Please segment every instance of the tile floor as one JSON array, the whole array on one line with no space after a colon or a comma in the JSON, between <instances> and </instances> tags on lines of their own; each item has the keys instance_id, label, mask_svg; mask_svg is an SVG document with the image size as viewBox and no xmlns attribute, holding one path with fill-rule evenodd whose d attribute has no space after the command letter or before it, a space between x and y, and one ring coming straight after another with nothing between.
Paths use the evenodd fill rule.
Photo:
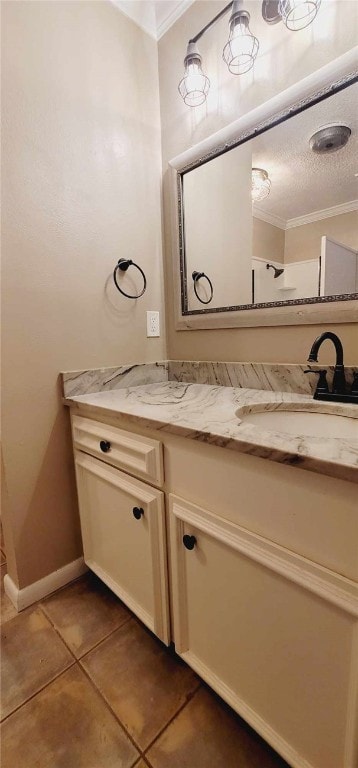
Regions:
<instances>
[{"instance_id":1,"label":"tile floor","mask_svg":"<svg viewBox=\"0 0 358 768\"><path fill-rule=\"evenodd\" d=\"M2 638L2 768L138 768L287 768L286 763L280 758L178 658L173 650L165 648L95 576L90 573L18 615L4 593L1 602ZM6 570L6 561L1 567L1 584Z\"/></svg>"}]
</instances>

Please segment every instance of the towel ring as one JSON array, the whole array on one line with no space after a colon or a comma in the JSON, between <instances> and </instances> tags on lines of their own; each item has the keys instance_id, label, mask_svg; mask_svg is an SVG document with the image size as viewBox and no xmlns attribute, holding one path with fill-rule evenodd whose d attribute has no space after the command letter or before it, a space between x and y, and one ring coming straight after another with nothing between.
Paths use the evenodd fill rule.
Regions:
<instances>
[{"instance_id":1,"label":"towel ring","mask_svg":"<svg viewBox=\"0 0 358 768\"><path fill-rule=\"evenodd\" d=\"M208 304L212 301L213 295L213 286L211 281L207 275L203 272L193 271L192 276L194 283L194 291L197 298L202 304ZM197 292L196 285L197 281L201 279L202 277L206 278L209 284L211 293L210 298L206 300L201 299Z\"/></svg>"},{"instance_id":2,"label":"towel ring","mask_svg":"<svg viewBox=\"0 0 358 768\"><path fill-rule=\"evenodd\" d=\"M114 282L119 292L126 297L132 299L136 299L142 296L146 290L147 282L146 277L142 269L135 263L129 259L120 258L114 270L113 275ZM132 265L137 268L141 274L143 278L144 283L142 291L137 295L131 295L122 290L118 284L116 277L117 270L119 269L123 272L127 271L127 269Z\"/></svg>"}]
</instances>

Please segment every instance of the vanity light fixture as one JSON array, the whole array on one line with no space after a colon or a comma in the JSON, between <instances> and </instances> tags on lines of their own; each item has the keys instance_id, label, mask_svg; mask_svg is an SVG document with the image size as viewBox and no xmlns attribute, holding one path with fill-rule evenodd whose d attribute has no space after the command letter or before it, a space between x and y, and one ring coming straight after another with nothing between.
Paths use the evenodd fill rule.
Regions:
<instances>
[{"instance_id":1,"label":"vanity light fixture","mask_svg":"<svg viewBox=\"0 0 358 768\"><path fill-rule=\"evenodd\" d=\"M208 78L203 72L201 66L202 58L194 41L190 41L187 48L187 53L184 60L185 70L184 76L179 84L178 89L185 103L190 106L198 106L203 103L206 99L207 94L209 90L210 82Z\"/></svg>"},{"instance_id":2,"label":"vanity light fixture","mask_svg":"<svg viewBox=\"0 0 358 768\"><path fill-rule=\"evenodd\" d=\"M315 18L321 4L321 0L280 0L279 5L279 13L286 27L292 31L298 31L308 26Z\"/></svg>"},{"instance_id":3,"label":"vanity light fixture","mask_svg":"<svg viewBox=\"0 0 358 768\"><path fill-rule=\"evenodd\" d=\"M259 168L252 168L252 184L251 191L252 201L256 202L260 201L264 199L270 194L271 186L271 182L269 178L266 170Z\"/></svg>"},{"instance_id":4,"label":"vanity light fixture","mask_svg":"<svg viewBox=\"0 0 358 768\"><path fill-rule=\"evenodd\" d=\"M202 58L196 46L197 41L222 17L231 10L229 38L223 50L223 58L232 74L238 75L245 74L253 67L259 48L259 42L249 29L250 14L243 7L244 0L232 0L189 41L184 62L185 70L184 75L177 88L187 106L195 107L204 103L208 94L210 83L209 79L202 70ZM294 31L302 29L310 24L316 16L322 0L262 0L262 17L270 26L282 20L287 28Z\"/></svg>"},{"instance_id":5,"label":"vanity light fixture","mask_svg":"<svg viewBox=\"0 0 358 768\"><path fill-rule=\"evenodd\" d=\"M223 50L223 58L227 65L230 72L234 74L244 74L252 68L259 49L259 44L258 40L251 32L249 28L250 14L246 11L239 7L241 4L241 0L234 0L230 20L230 33L228 41Z\"/></svg>"}]
</instances>

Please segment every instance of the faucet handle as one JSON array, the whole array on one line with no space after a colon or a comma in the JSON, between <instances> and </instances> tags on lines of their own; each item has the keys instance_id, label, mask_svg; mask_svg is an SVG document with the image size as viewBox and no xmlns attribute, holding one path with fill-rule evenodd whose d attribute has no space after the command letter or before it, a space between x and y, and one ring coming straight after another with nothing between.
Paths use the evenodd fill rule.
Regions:
<instances>
[{"instance_id":1,"label":"faucet handle","mask_svg":"<svg viewBox=\"0 0 358 768\"><path fill-rule=\"evenodd\" d=\"M304 370L304 373L318 374L319 378L315 392L315 396L321 393L328 393L329 391L328 384L326 378L327 371L324 369L318 369L314 370L312 369Z\"/></svg>"},{"instance_id":2,"label":"faucet handle","mask_svg":"<svg viewBox=\"0 0 358 768\"><path fill-rule=\"evenodd\" d=\"M357 394L358 396L358 371L353 374L353 380L351 388L351 393L353 394Z\"/></svg>"}]
</instances>

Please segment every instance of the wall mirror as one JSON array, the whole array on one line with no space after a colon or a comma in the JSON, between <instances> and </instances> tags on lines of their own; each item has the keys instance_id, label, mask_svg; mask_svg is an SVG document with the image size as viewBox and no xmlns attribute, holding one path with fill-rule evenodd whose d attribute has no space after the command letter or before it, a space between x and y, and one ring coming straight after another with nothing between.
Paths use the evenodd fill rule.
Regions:
<instances>
[{"instance_id":1,"label":"wall mirror","mask_svg":"<svg viewBox=\"0 0 358 768\"><path fill-rule=\"evenodd\" d=\"M358 319L358 87L352 51L278 96L172 161L175 193L175 272L181 276L177 281L178 328L232 327L238 325L265 325L325 322L348 322Z\"/></svg>"}]
</instances>

